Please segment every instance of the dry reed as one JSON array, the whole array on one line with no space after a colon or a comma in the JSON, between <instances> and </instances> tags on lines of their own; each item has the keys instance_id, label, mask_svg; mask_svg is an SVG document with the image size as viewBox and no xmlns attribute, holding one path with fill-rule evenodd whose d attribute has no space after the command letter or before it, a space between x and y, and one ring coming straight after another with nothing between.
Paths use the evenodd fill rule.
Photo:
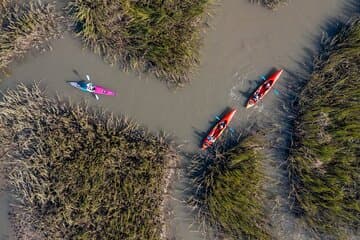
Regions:
<instances>
[{"instance_id":1,"label":"dry reed","mask_svg":"<svg viewBox=\"0 0 360 240\"><path fill-rule=\"evenodd\" d=\"M102 112L93 112L85 106L73 105L58 99L48 98L36 85L30 88L21 85L15 90L8 90L0 104L0 134L1 148L9 150L1 162L8 171L9 186L17 200L11 215L12 222L15 226L17 237L21 239L27 239L29 234L38 236L42 239L160 239L164 220L162 210L167 174L166 166L177 159L176 151L166 137L151 134L131 121Z\"/></svg>"},{"instance_id":2,"label":"dry reed","mask_svg":"<svg viewBox=\"0 0 360 240\"><path fill-rule=\"evenodd\" d=\"M62 18L56 13L55 8L52 4L41 4L32 1L26 4L20 4L16 2L6 1L0 2L0 71L4 72L11 62L20 58L26 53L33 48L38 49L42 47L52 39L57 38L61 35L61 30L60 25Z\"/></svg>"},{"instance_id":3,"label":"dry reed","mask_svg":"<svg viewBox=\"0 0 360 240\"><path fill-rule=\"evenodd\" d=\"M96 53L102 56L109 62L113 64L120 64L122 68L151 72L172 86L180 86L190 81L190 70L199 63L199 49L201 42L200 29L210 0L193 1L185 0L168 0L164 1L150 0L141 0L137 1L125 0L116 1L112 0L103 1L99 0L70 0L67 9L74 23L74 28L77 34L83 39L84 43Z\"/></svg>"}]
</instances>

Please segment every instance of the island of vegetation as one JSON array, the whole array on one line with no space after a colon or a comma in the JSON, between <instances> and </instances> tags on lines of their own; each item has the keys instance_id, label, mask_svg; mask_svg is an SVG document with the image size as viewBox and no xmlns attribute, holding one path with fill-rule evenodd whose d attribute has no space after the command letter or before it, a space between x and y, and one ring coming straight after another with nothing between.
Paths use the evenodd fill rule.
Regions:
<instances>
[{"instance_id":1,"label":"island of vegetation","mask_svg":"<svg viewBox=\"0 0 360 240\"><path fill-rule=\"evenodd\" d=\"M6 171L8 186L15 200L11 210L10 218L18 239L161 239L163 235L164 213L164 193L169 182L169 165L177 161L178 156L174 147L167 137L151 134L131 121L99 111L93 111L84 105L73 105L63 100L46 97L44 92L36 85L29 87L21 85L14 90L8 90L0 104L0 118L1 166Z\"/></svg>"},{"instance_id":2,"label":"island of vegetation","mask_svg":"<svg viewBox=\"0 0 360 240\"><path fill-rule=\"evenodd\" d=\"M125 0L117 1L111 0L107 1L97 0L92 1L86 0L70 0L65 10L71 18L72 28L82 39L85 45L101 56L111 64L119 65L123 70L131 69L139 71L151 72L171 86L182 86L190 81L192 71L199 63L199 51L202 41L201 29L206 25L206 19L210 10L211 0L187 1L180 0L172 1L141 0L137 1ZM44 4L34 1L24 3L20 1L0 0L0 72L6 73L7 68L11 62L23 56L32 48L41 48L51 40L59 37L62 32L61 28L64 22L61 14L57 13L53 4ZM285 0L249 0L260 3L272 9Z\"/></svg>"},{"instance_id":3,"label":"island of vegetation","mask_svg":"<svg viewBox=\"0 0 360 240\"><path fill-rule=\"evenodd\" d=\"M71 0L67 6L67 10L74 24L73 28L82 39L84 44L111 63L118 65L125 69L132 69L154 73L158 77L173 86L180 86L189 81L191 69L199 63L199 48L201 44L201 36L200 32L209 4L209 0L188 1L180 0L171 1L143 0L136 1L126 0L117 1L113 0L104 1L100 0Z\"/></svg>"},{"instance_id":4,"label":"island of vegetation","mask_svg":"<svg viewBox=\"0 0 360 240\"><path fill-rule=\"evenodd\" d=\"M228 147L228 144L221 144L210 150L209 154L196 155L194 159L194 164L190 175L194 182L194 188L190 202L199 212L200 220L205 222L207 226L211 226L215 230L217 235L225 237L227 239L271 239L271 235L269 229L267 215L264 208L265 195L263 189L264 176L261 162L264 159L263 150L259 141L261 138L258 133L247 137L239 143L232 147Z\"/></svg>"},{"instance_id":5,"label":"island of vegetation","mask_svg":"<svg viewBox=\"0 0 360 240\"><path fill-rule=\"evenodd\" d=\"M0 0L0 72L5 73L10 63L21 57L31 49L36 48L41 48L52 39L57 38L61 36L61 25L62 17L56 13L54 5L50 4L42 4L30 1L29 3L21 4L16 1Z\"/></svg>"},{"instance_id":6,"label":"island of vegetation","mask_svg":"<svg viewBox=\"0 0 360 240\"><path fill-rule=\"evenodd\" d=\"M336 35L328 40L325 45L324 52L316 61L314 70L309 81L300 95L299 106L299 114L295 124L295 135L289 158L290 176L293 193L297 203L296 211L317 234L328 234L340 239L346 239L346 232L359 230L360 222L360 160L359 156L360 150L360 33L360 18L355 18Z\"/></svg>"}]
</instances>

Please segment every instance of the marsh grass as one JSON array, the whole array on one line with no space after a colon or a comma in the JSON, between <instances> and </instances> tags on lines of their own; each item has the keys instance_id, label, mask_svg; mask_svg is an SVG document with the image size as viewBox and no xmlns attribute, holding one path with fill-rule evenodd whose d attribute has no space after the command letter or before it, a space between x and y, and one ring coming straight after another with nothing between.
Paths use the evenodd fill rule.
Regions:
<instances>
[{"instance_id":1,"label":"marsh grass","mask_svg":"<svg viewBox=\"0 0 360 240\"><path fill-rule=\"evenodd\" d=\"M5 14L6 16L7 10L7 9L10 5L11 1L9 0L0 0L0 26L2 25Z\"/></svg>"},{"instance_id":2,"label":"marsh grass","mask_svg":"<svg viewBox=\"0 0 360 240\"><path fill-rule=\"evenodd\" d=\"M12 4L16 3L18 1L14 0L0 0L0 13L2 14L0 18L1 19L7 11L7 8Z\"/></svg>"},{"instance_id":3,"label":"marsh grass","mask_svg":"<svg viewBox=\"0 0 360 240\"><path fill-rule=\"evenodd\" d=\"M51 4L41 4L33 2L32 1L26 4L20 4L15 1L1 1L0 6L0 72L4 72L11 62L20 58L26 53L33 48L38 49L42 47L52 39L57 38L61 35L61 30L60 25L62 18L57 14L53 5Z\"/></svg>"},{"instance_id":4,"label":"marsh grass","mask_svg":"<svg viewBox=\"0 0 360 240\"><path fill-rule=\"evenodd\" d=\"M266 7L270 9L275 9L280 5L285 3L289 0L250 0L250 2L255 3L261 4Z\"/></svg>"},{"instance_id":5,"label":"marsh grass","mask_svg":"<svg viewBox=\"0 0 360 240\"><path fill-rule=\"evenodd\" d=\"M15 90L8 90L0 104L0 134L1 148L9 151L2 161L8 171L9 186L18 201L12 212L11 218L19 238L26 239L30 232L45 239L160 239L164 219L162 210L167 172L166 168L170 162L176 161L177 155L169 140L163 136L155 136L131 121L101 112L93 112L85 106L73 105L63 101L45 97L45 93L36 86L29 88L21 85Z\"/></svg>"},{"instance_id":6,"label":"marsh grass","mask_svg":"<svg viewBox=\"0 0 360 240\"><path fill-rule=\"evenodd\" d=\"M163 1L153 0L141 0L137 1L125 0L116 1L112 0L71 0L67 7L68 12L72 18L77 35L81 37L86 45L96 53L104 57L109 63L119 64L125 69L132 69L151 72L172 86L180 86L190 81L190 72L199 62L199 48L201 44L201 36L200 31L210 0L200 0L196 1L184 0L167 0Z\"/></svg>"},{"instance_id":7,"label":"marsh grass","mask_svg":"<svg viewBox=\"0 0 360 240\"><path fill-rule=\"evenodd\" d=\"M212 149L210 153L205 155L201 154L194 157L194 161L191 167L191 176L194 188L190 202L199 212L200 219L215 229L218 235L224 235L226 239L238 239L242 238L247 239L272 239L269 231L267 219L264 207L264 201L265 197L263 189L264 176L261 163L264 157L259 142L260 137L256 135L247 137L239 143L232 147L226 144L221 144Z\"/></svg>"},{"instance_id":8,"label":"marsh grass","mask_svg":"<svg viewBox=\"0 0 360 240\"><path fill-rule=\"evenodd\" d=\"M335 36L326 41L324 52L316 61L314 71L308 83L300 96L299 107L300 111L295 126L295 136L289 160L293 194L297 201L297 211L314 231L318 233L327 233L344 240L345 234L340 228L359 230L360 222L360 162L359 158L360 148L360 78L360 18L355 18L348 24Z\"/></svg>"}]
</instances>

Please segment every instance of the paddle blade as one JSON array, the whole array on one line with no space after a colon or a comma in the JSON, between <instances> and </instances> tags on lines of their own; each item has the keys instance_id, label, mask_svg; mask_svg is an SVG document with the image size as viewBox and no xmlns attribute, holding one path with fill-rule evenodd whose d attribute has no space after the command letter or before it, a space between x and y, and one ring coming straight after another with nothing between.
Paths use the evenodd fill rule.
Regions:
<instances>
[{"instance_id":1,"label":"paddle blade","mask_svg":"<svg viewBox=\"0 0 360 240\"><path fill-rule=\"evenodd\" d=\"M215 119L219 121L220 121L220 117L219 116L215 116Z\"/></svg>"},{"instance_id":2,"label":"paddle blade","mask_svg":"<svg viewBox=\"0 0 360 240\"><path fill-rule=\"evenodd\" d=\"M274 94L278 96L280 95L280 92L276 89L274 89Z\"/></svg>"},{"instance_id":3,"label":"paddle blade","mask_svg":"<svg viewBox=\"0 0 360 240\"><path fill-rule=\"evenodd\" d=\"M86 75L86 78L89 82L90 80L90 76L88 75Z\"/></svg>"}]
</instances>

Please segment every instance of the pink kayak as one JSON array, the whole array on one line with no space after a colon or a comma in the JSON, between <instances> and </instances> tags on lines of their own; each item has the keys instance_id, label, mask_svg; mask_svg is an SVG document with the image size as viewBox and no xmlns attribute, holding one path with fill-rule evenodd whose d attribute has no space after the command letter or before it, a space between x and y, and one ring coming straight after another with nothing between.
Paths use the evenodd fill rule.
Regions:
<instances>
[{"instance_id":1,"label":"pink kayak","mask_svg":"<svg viewBox=\"0 0 360 240\"><path fill-rule=\"evenodd\" d=\"M116 92L112 90L108 89L98 85L93 85L89 82L83 81L70 81L69 84L74 87L81 90L81 91L88 92L92 93L96 95L101 95L116 96Z\"/></svg>"},{"instance_id":2,"label":"pink kayak","mask_svg":"<svg viewBox=\"0 0 360 240\"><path fill-rule=\"evenodd\" d=\"M94 91L93 93L101 95L116 96L116 92L112 90L108 89L98 85L93 86L95 87Z\"/></svg>"}]
</instances>

